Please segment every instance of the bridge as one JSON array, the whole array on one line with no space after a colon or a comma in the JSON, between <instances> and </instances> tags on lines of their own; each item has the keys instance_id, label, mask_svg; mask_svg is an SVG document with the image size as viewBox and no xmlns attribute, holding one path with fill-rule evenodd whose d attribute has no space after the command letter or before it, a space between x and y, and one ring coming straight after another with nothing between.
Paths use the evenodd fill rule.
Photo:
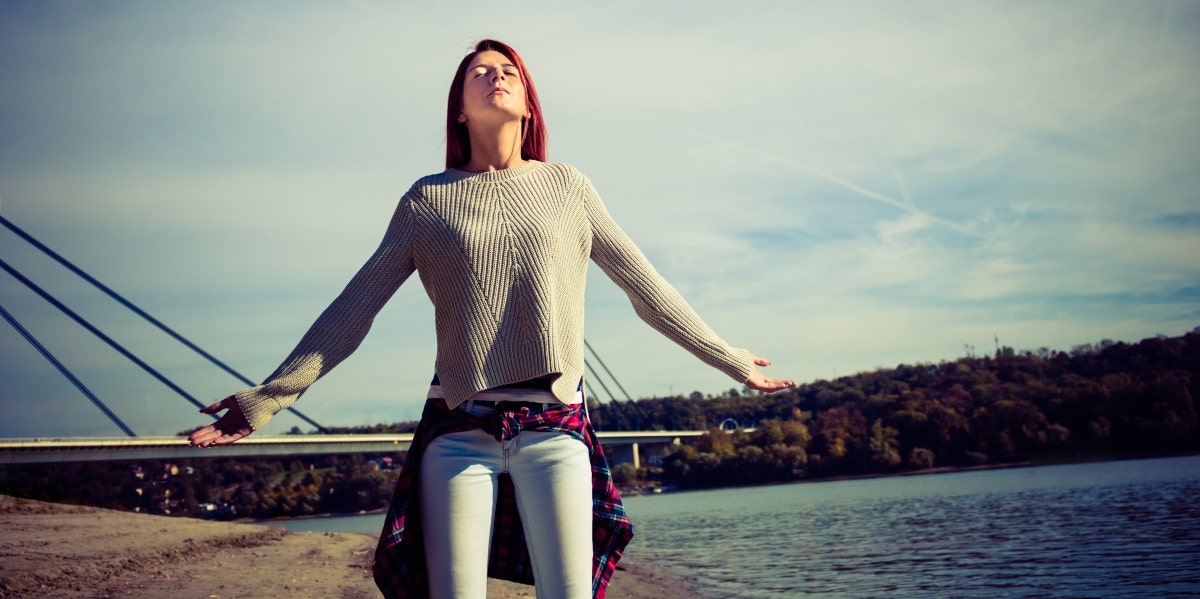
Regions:
<instances>
[{"instance_id":1,"label":"bridge","mask_svg":"<svg viewBox=\"0 0 1200 599\"><path fill-rule=\"evenodd\" d=\"M7 322L129 438L68 438L0 439L0 464L21 464L113 460L163 459L190 459L216 457L404 452L412 441L412 434L336 435L292 406L286 410L324 434L248 437L232 445L201 449L191 448L183 437L140 437L43 344L21 325L15 316L0 306L0 317ZM45 245L1 215L0 225L203 359L250 387L256 383L206 351ZM205 405L158 370L113 339L1 258L0 269L159 382L196 407ZM703 431L607 431L598 433L612 464L629 463L640 468L642 451L651 447L658 455L685 440L701 436ZM628 402L633 400L587 340L584 364L588 375L584 381L588 397L598 398L591 385L598 384L615 407L620 403L606 381L611 382Z\"/></svg>"},{"instance_id":2,"label":"bridge","mask_svg":"<svg viewBox=\"0 0 1200 599\"><path fill-rule=\"evenodd\" d=\"M408 451L413 439L413 433L399 434L309 435L249 436L233 444L202 449L191 447L185 437L70 438L0 439L0 465L148 459L178 460L229 457L317 455L353 453L376 454ZM660 450L678 445L684 440L702 436L704 431L631 431L597 433L613 464L632 463L636 468L641 466L642 445Z\"/></svg>"}]
</instances>

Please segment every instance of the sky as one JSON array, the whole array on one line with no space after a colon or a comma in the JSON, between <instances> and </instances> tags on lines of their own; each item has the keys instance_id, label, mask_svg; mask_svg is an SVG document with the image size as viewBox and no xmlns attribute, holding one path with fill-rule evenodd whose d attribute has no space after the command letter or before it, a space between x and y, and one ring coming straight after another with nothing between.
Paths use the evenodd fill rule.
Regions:
<instances>
[{"instance_id":1,"label":"sky","mask_svg":"<svg viewBox=\"0 0 1200 599\"><path fill-rule=\"evenodd\" d=\"M1200 1L814 3L780 2L411 3L407 2L0 2L0 215L255 382L271 372L377 246L397 201L416 178L443 169L446 90L458 61L479 38L500 38L520 50L537 85L550 132L549 160L572 163L590 177L614 217L709 324L729 343L774 361L766 374L808 382L904 364L941 362L1006 346L1022 351L1185 334L1200 325ZM323 425L347 427L418 419L434 358L431 306L415 276L392 299L357 352L312 388L295 407ZM7 274L0 272L0 304L139 435L170 435L211 421L179 395L132 364ZM0 228L0 258L205 404L245 386L115 303L6 230ZM631 397L721 393L742 384L704 365L638 320L623 293L593 265L588 278L586 337ZM0 437L121 436L120 430L7 323L0 323ZM263 430L267 435L310 426L285 412Z\"/></svg>"}]
</instances>

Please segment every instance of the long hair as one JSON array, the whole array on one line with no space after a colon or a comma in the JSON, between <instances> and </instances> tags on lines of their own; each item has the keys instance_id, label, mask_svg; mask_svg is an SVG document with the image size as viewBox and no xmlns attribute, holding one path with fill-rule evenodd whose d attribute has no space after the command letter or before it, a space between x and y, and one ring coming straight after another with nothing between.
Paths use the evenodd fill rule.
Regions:
<instances>
[{"instance_id":1,"label":"long hair","mask_svg":"<svg viewBox=\"0 0 1200 599\"><path fill-rule=\"evenodd\" d=\"M479 53L491 50L503 54L518 69L526 97L527 109L530 115L524 122L522 128L521 158L546 162L547 135L540 104L533 81L525 64L516 50L506 44L495 40L486 39L477 43L473 51L463 58L456 72L449 91L446 125L446 168L457 168L466 165L471 157L470 139L466 124L457 120L463 109L463 97L465 73L471 62Z\"/></svg>"}]
</instances>

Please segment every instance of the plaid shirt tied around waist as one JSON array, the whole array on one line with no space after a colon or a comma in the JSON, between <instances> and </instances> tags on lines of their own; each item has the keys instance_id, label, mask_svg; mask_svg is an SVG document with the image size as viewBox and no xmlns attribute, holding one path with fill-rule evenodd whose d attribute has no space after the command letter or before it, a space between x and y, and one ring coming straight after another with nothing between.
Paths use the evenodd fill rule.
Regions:
<instances>
[{"instance_id":1,"label":"plaid shirt tied around waist","mask_svg":"<svg viewBox=\"0 0 1200 599\"><path fill-rule=\"evenodd\" d=\"M516 410L501 408L483 418L473 417L460 410L447 410L443 399L428 399L396 485L372 566L374 581L387 599L426 599L429 595L417 489L421 456L430 443L440 435L482 429L500 441L514 438L524 431L558 432L576 437L588 448L591 462L593 499L593 537L592 590L594 599L604 599L608 583L624 550L633 537L633 528L626 515L602 449L581 404L547 412L532 413L527 409ZM508 475L501 475L488 563L488 577L533 585L533 571L516 505L513 483Z\"/></svg>"}]
</instances>

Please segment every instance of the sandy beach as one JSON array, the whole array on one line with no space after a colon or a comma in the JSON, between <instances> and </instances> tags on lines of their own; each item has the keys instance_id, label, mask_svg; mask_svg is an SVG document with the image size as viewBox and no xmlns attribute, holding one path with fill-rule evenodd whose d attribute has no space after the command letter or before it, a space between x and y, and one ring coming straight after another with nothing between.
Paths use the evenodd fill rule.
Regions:
<instances>
[{"instance_id":1,"label":"sandy beach","mask_svg":"<svg viewBox=\"0 0 1200 599\"><path fill-rule=\"evenodd\" d=\"M363 599L381 597L368 572L376 538L366 534L290 533L250 524L223 523L111 511L88 507L54 504L0 496L0 598L34 597L52 599L150 598L245 599L292 597ZM700 596L687 581L649 565L624 561L614 576L607 596L612 599L666 599ZM493 580L489 582L489 599L534 598L534 587Z\"/></svg>"}]
</instances>

